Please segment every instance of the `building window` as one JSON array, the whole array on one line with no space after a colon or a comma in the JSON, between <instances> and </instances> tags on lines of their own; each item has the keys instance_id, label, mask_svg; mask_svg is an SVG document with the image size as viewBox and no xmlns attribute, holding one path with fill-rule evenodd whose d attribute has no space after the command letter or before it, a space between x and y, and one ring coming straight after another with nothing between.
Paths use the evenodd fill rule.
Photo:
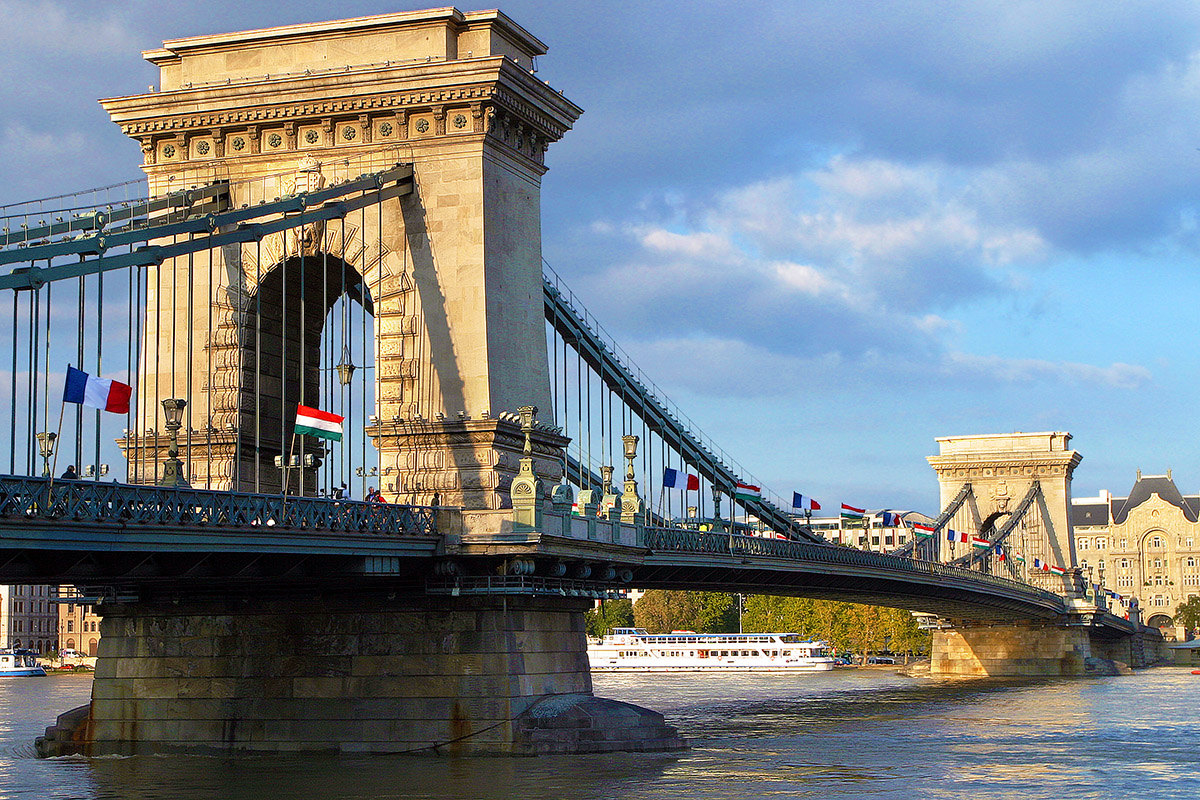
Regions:
<instances>
[{"instance_id":1,"label":"building window","mask_svg":"<svg viewBox=\"0 0 1200 800\"><path fill-rule=\"evenodd\" d=\"M1100 550L1106 549L1107 545L1107 539L1103 537L1098 537L1095 541L1095 549Z\"/></svg>"},{"instance_id":2,"label":"building window","mask_svg":"<svg viewBox=\"0 0 1200 800\"><path fill-rule=\"evenodd\" d=\"M1117 579L1117 587L1131 587L1133 584L1133 579L1131 575L1120 575Z\"/></svg>"},{"instance_id":3,"label":"building window","mask_svg":"<svg viewBox=\"0 0 1200 800\"><path fill-rule=\"evenodd\" d=\"M1186 560L1186 567L1195 567L1196 563L1195 557L1188 557Z\"/></svg>"},{"instance_id":4,"label":"building window","mask_svg":"<svg viewBox=\"0 0 1200 800\"><path fill-rule=\"evenodd\" d=\"M1153 563L1155 569L1161 569L1163 565L1163 563L1161 559L1155 559Z\"/></svg>"},{"instance_id":5,"label":"building window","mask_svg":"<svg viewBox=\"0 0 1200 800\"><path fill-rule=\"evenodd\" d=\"M1129 559L1120 559L1120 567L1123 569L1129 569Z\"/></svg>"},{"instance_id":6,"label":"building window","mask_svg":"<svg viewBox=\"0 0 1200 800\"><path fill-rule=\"evenodd\" d=\"M74 633L74 620L69 619L67 622L67 633Z\"/></svg>"},{"instance_id":7,"label":"building window","mask_svg":"<svg viewBox=\"0 0 1200 800\"><path fill-rule=\"evenodd\" d=\"M1120 541L1120 549L1124 550L1128 548L1127 539L1125 538L1121 538Z\"/></svg>"},{"instance_id":8,"label":"building window","mask_svg":"<svg viewBox=\"0 0 1200 800\"><path fill-rule=\"evenodd\" d=\"M1090 541L1088 538L1082 538L1078 540L1078 549L1085 551L1089 549L1089 545Z\"/></svg>"},{"instance_id":9,"label":"building window","mask_svg":"<svg viewBox=\"0 0 1200 800\"><path fill-rule=\"evenodd\" d=\"M1163 575L1154 575L1154 584L1157 586L1163 586Z\"/></svg>"}]
</instances>

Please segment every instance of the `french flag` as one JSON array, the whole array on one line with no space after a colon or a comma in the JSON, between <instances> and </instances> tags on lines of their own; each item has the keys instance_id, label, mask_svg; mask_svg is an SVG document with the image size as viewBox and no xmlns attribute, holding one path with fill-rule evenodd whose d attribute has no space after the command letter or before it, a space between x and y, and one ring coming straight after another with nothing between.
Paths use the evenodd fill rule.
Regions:
<instances>
[{"instance_id":1,"label":"french flag","mask_svg":"<svg viewBox=\"0 0 1200 800\"><path fill-rule=\"evenodd\" d=\"M683 489L687 491L698 491L700 487L698 476L693 475L671 468L665 468L664 471L662 484L664 488L668 488Z\"/></svg>"},{"instance_id":2,"label":"french flag","mask_svg":"<svg viewBox=\"0 0 1200 800\"><path fill-rule=\"evenodd\" d=\"M114 380L95 377L73 367L68 366L63 402L74 403L114 413L127 414L130 409L131 386Z\"/></svg>"},{"instance_id":3,"label":"french flag","mask_svg":"<svg viewBox=\"0 0 1200 800\"><path fill-rule=\"evenodd\" d=\"M965 543L969 541L969 535L965 532L960 532L947 529L947 538L949 542L954 542Z\"/></svg>"},{"instance_id":4,"label":"french flag","mask_svg":"<svg viewBox=\"0 0 1200 800\"><path fill-rule=\"evenodd\" d=\"M811 511L821 509L821 505L816 501L811 498L807 498L797 492L793 492L793 498L792 507L795 509Z\"/></svg>"}]
</instances>

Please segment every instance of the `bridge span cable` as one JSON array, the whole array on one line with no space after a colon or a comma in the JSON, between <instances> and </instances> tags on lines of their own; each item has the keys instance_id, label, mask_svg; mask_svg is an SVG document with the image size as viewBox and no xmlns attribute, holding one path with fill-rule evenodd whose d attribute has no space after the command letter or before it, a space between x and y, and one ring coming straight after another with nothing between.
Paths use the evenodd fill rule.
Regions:
<instances>
[{"instance_id":1,"label":"bridge span cable","mask_svg":"<svg viewBox=\"0 0 1200 800\"><path fill-rule=\"evenodd\" d=\"M255 177L244 181L215 180L204 186L132 198L130 191L101 190L0 207L0 264L14 267L0 278L0 288L13 291L8 421L9 472L42 473L37 431L59 434L54 456L66 456L81 469L91 450L93 477L100 478L102 450L114 446L101 430L101 412L78 409L52 432L61 364L72 364L95 376L128 381L136 395L117 445L126 452L126 482L154 482L161 457L159 446L166 440L158 406L166 396L188 397L179 448L187 463L186 472L206 488L226 479L239 489L243 470L213 466L213 438L234 444L234 464L242 464L242 447L250 448L249 431L213 427L214 375L230 370L242 376L234 385L251 382L249 358L229 357L256 342L252 390L244 393L245 404L225 407L222 418L254 419L255 453L244 464L259 484L263 403L277 399L262 396L263 297L257 293L252 305L243 283L263 278L263 238L318 221L341 220L374 204L382 217L381 202L413 192L413 168L372 156L335 164L333 184L316 190L289 194L278 191L282 176ZM301 349L315 349L317 294L337 291L336 285L306 287L316 262L303 252L301 298L315 307L301 309ZM215 263L226 245L257 263L235 282L236 262L224 264L231 279L224 287ZM199 316L209 318L209 338L197 338L193 328ZM129 320L124 330L110 306L125 302ZM250 201L235 209L231 192L237 188ZM75 335L62 323L69 307L74 313ZM323 249L325 273L335 257ZM126 285L105 276L110 272L123 274ZM150 193L165 184L151 175ZM196 308L207 293L208 309ZM204 445L209 457L191 451ZM232 338L222 341L223 324Z\"/></svg>"},{"instance_id":2,"label":"bridge span cable","mask_svg":"<svg viewBox=\"0 0 1200 800\"><path fill-rule=\"evenodd\" d=\"M923 540L914 536L904 545L891 552L892 556L915 557L919 554L925 556L924 560L937 561L940 550L942 532L969 498L973 498L973 486L969 483L965 483L933 522L931 527L935 530L933 536Z\"/></svg>"},{"instance_id":3,"label":"bridge span cable","mask_svg":"<svg viewBox=\"0 0 1200 800\"><path fill-rule=\"evenodd\" d=\"M997 545L1003 544L1015 530L1042 495L1040 482L1035 480L1031 484L1026 493L1005 522L990 539L993 548ZM956 566L973 566L983 561L991 555L992 547L985 551L970 553L946 563Z\"/></svg>"},{"instance_id":4,"label":"bridge span cable","mask_svg":"<svg viewBox=\"0 0 1200 800\"><path fill-rule=\"evenodd\" d=\"M730 516L734 505L732 499L733 490L738 482L755 480L723 452L697 434L687 419L658 392L653 391L650 383L619 348L602 338L601 329L586 312L575 306L578 302L555 273L546 265L550 275L544 277L545 317L565 339L575 341L577 354L615 392L621 393L629 413L639 415L644 428L661 436L669 435L679 443L679 451L685 462L694 466L704 479L717 486L731 497ZM781 508L783 502L773 502L764 494L763 498L743 502L746 510L756 516L770 529L786 536L826 545L824 539L796 525L792 517Z\"/></svg>"}]
</instances>

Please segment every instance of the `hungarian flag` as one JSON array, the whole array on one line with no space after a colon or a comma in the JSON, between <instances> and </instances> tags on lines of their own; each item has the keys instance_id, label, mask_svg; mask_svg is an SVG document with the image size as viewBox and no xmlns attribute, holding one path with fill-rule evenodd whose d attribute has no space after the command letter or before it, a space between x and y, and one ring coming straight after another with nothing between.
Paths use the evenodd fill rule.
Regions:
<instances>
[{"instance_id":1,"label":"hungarian flag","mask_svg":"<svg viewBox=\"0 0 1200 800\"><path fill-rule=\"evenodd\" d=\"M920 538L929 538L935 535L936 529L932 526L921 523L914 523L912 528L916 536Z\"/></svg>"},{"instance_id":2,"label":"hungarian flag","mask_svg":"<svg viewBox=\"0 0 1200 800\"><path fill-rule=\"evenodd\" d=\"M683 489L687 491L698 491L700 487L698 476L690 474L671 468L665 468L663 478L663 487L668 488Z\"/></svg>"},{"instance_id":3,"label":"hungarian flag","mask_svg":"<svg viewBox=\"0 0 1200 800\"><path fill-rule=\"evenodd\" d=\"M1060 575L1064 575L1066 571L1063 567L1055 565L1047 565L1048 570L1053 573Z\"/></svg>"},{"instance_id":4,"label":"hungarian flag","mask_svg":"<svg viewBox=\"0 0 1200 800\"><path fill-rule=\"evenodd\" d=\"M807 511L821 510L821 504L811 498L807 498L794 491L793 495L792 508Z\"/></svg>"},{"instance_id":5,"label":"hungarian flag","mask_svg":"<svg viewBox=\"0 0 1200 800\"><path fill-rule=\"evenodd\" d=\"M737 482L734 491L734 498L738 500L757 500L761 499L761 490L759 486L751 485Z\"/></svg>"},{"instance_id":6,"label":"hungarian flag","mask_svg":"<svg viewBox=\"0 0 1200 800\"><path fill-rule=\"evenodd\" d=\"M947 534L948 541L952 542L967 543L970 538L967 532L960 532L948 529Z\"/></svg>"},{"instance_id":7,"label":"hungarian flag","mask_svg":"<svg viewBox=\"0 0 1200 800\"><path fill-rule=\"evenodd\" d=\"M124 414L130 411L131 386L114 380L95 377L68 365L63 399L64 403L74 403L114 413Z\"/></svg>"},{"instance_id":8,"label":"hungarian flag","mask_svg":"<svg viewBox=\"0 0 1200 800\"><path fill-rule=\"evenodd\" d=\"M991 546L991 542L985 538L975 536L971 536L971 543L973 547L981 549L987 549Z\"/></svg>"},{"instance_id":9,"label":"hungarian flag","mask_svg":"<svg viewBox=\"0 0 1200 800\"><path fill-rule=\"evenodd\" d=\"M843 502L841 504L840 517L847 519L862 519L865 514L865 509L854 507Z\"/></svg>"},{"instance_id":10,"label":"hungarian flag","mask_svg":"<svg viewBox=\"0 0 1200 800\"><path fill-rule=\"evenodd\" d=\"M340 441L342 437L342 423L345 417L298 404L294 433L299 434L306 434L333 441Z\"/></svg>"},{"instance_id":11,"label":"hungarian flag","mask_svg":"<svg viewBox=\"0 0 1200 800\"><path fill-rule=\"evenodd\" d=\"M1014 560L1019 563L1025 564L1025 558L1021 552L1013 550L1015 551L1012 551Z\"/></svg>"}]
</instances>

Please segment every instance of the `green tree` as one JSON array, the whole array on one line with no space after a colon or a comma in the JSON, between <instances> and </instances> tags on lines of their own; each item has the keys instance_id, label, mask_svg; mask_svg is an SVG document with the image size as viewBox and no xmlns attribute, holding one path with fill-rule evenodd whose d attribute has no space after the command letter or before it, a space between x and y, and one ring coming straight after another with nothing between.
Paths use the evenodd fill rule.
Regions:
<instances>
[{"instance_id":1,"label":"green tree","mask_svg":"<svg viewBox=\"0 0 1200 800\"><path fill-rule=\"evenodd\" d=\"M612 629L619 627L632 627L634 623L633 604L631 600L625 599L602 601L598 607L585 612L585 617L588 635L597 638L602 637Z\"/></svg>"},{"instance_id":2,"label":"green tree","mask_svg":"<svg viewBox=\"0 0 1200 800\"><path fill-rule=\"evenodd\" d=\"M800 632L805 629L809 615L808 607L813 601L800 598L751 595L745 599L742 627L747 632L769 633L788 632Z\"/></svg>"},{"instance_id":3,"label":"green tree","mask_svg":"<svg viewBox=\"0 0 1200 800\"><path fill-rule=\"evenodd\" d=\"M697 592L697 613L694 622L688 629L701 633L736 633L739 628L737 598L734 594L715 592Z\"/></svg>"},{"instance_id":4,"label":"green tree","mask_svg":"<svg viewBox=\"0 0 1200 800\"><path fill-rule=\"evenodd\" d=\"M632 606L636 626L646 629L649 633L668 633L674 630L693 630L699 611L698 593L681 591L649 590Z\"/></svg>"},{"instance_id":5,"label":"green tree","mask_svg":"<svg viewBox=\"0 0 1200 800\"><path fill-rule=\"evenodd\" d=\"M926 652L929 648L929 635L918 628L915 620L908 611L835 601L754 595L747 598L742 629L755 632L796 633L804 637L828 642L839 652L852 651L863 655L887 648L897 652Z\"/></svg>"},{"instance_id":6,"label":"green tree","mask_svg":"<svg viewBox=\"0 0 1200 800\"><path fill-rule=\"evenodd\" d=\"M1186 602L1181 604L1177 607L1174 619L1175 623L1184 627L1193 632L1200 628L1200 597L1193 597Z\"/></svg>"}]
</instances>

